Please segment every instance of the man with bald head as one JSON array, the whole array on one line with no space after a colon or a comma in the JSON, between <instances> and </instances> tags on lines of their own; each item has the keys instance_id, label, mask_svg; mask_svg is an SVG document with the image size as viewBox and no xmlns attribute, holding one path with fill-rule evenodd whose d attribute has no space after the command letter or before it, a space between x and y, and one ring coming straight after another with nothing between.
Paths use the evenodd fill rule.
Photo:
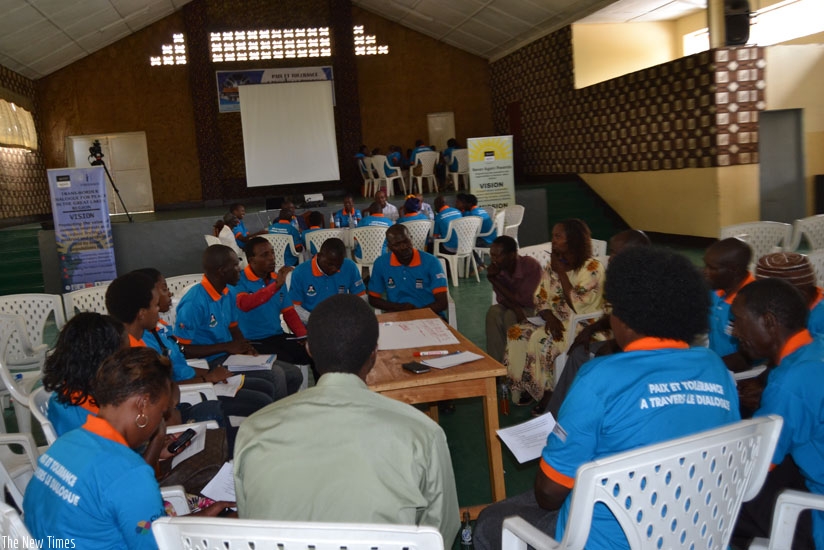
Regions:
<instances>
[{"instance_id":1,"label":"man with bald head","mask_svg":"<svg viewBox=\"0 0 824 550\"><path fill-rule=\"evenodd\" d=\"M711 300L709 324L709 348L716 352L724 361L728 368L736 372L748 369L750 365L746 357L739 351L737 338L733 335L731 309L732 303L740 290L755 280L749 271L749 265L752 259L752 250L743 240L736 238L726 238L715 243L708 248L704 256L704 274L712 290L710 294Z\"/></svg>"},{"instance_id":2,"label":"man with bald head","mask_svg":"<svg viewBox=\"0 0 824 550\"><path fill-rule=\"evenodd\" d=\"M386 241L389 252L381 256L375 261L369 282L369 302L373 307L389 311L398 311L428 307L438 314L442 314L448 307L446 276L439 260L432 255L414 248L407 228L401 223L389 228L386 233Z\"/></svg>"}]
</instances>

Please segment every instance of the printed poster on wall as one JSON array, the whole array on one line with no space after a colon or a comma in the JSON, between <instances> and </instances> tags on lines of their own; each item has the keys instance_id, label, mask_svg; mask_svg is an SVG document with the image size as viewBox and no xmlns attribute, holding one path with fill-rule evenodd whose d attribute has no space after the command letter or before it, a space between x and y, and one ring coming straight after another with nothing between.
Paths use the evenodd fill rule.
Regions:
<instances>
[{"instance_id":1,"label":"printed poster on wall","mask_svg":"<svg viewBox=\"0 0 824 550\"><path fill-rule=\"evenodd\" d=\"M326 80L332 82L333 74L331 66L322 66L320 67L304 67L250 70L216 71L217 85L219 104L219 112L240 112L239 86L247 85L281 83L290 82L319 81ZM335 104L333 86L333 105Z\"/></svg>"},{"instance_id":2,"label":"printed poster on wall","mask_svg":"<svg viewBox=\"0 0 824 550\"><path fill-rule=\"evenodd\" d=\"M515 204L514 183L514 173L512 135L468 139L470 182L470 190L478 199L478 206L492 206L499 209Z\"/></svg>"},{"instance_id":3,"label":"printed poster on wall","mask_svg":"<svg viewBox=\"0 0 824 550\"><path fill-rule=\"evenodd\" d=\"M107 283L116 278L116 272L111 225L106 194L105 172L102 166L97 167L54 169L48 170L48 175L62 288L64 292Z\"/></svg>"}]
</instances>

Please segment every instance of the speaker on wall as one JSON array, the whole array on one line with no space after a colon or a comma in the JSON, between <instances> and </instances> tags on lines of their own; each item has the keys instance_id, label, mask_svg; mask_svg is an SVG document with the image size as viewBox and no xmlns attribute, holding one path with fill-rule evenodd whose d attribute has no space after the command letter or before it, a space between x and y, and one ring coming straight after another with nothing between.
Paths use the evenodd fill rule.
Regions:
<instances>
[{"instance_id":1,"label":"speaker on wall","mask_svg":"<svg viewBox=\"0 0 824 550\"><path fill-rule=\"evenodd\" d=\"M748 0L724 0L725 39L726 46L745 45L749 39L750 19L750 9Z\"/></svg>"}]
</instances>

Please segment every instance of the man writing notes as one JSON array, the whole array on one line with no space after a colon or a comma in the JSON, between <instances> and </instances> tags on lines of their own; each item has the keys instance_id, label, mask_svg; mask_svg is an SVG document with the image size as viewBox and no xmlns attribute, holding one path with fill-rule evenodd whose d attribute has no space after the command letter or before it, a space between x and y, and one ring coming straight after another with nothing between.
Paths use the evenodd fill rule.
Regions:
<instances>
[{"instance_id":1,"label":"man writing notes","mask_svg":"<svg viewBox=\"0 0 824 550\"><path fill-rule=\"evenodd\" d=\"M234 472L238 510L240 518L292 521L375 523L433 526L440 531L447 547L451 546L460 525L456 489L449 451L444 433L438 425L414 407L372 392L364 381L377 360L378 324L372 309L359 298L349 295L334 295L316 307L308 324L307 348L322 375L317 385L262 410L247 419L241 426L235 451Z\"/></svg>"}]
</instances>

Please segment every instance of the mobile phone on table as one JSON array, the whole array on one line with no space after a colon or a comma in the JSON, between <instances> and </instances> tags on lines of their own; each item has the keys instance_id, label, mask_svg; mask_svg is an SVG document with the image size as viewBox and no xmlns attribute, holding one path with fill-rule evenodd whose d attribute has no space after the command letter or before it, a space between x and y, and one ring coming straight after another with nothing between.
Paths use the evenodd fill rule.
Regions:
<instances>
[{"instance_id":1,"label":"mobile phone on table","mask_svg":"<svg viewBox=\"0 0 824 550\"><path fill-rule=\"evenodd\" d=\"M430 371L430 367L419 362L410 362L402 364L403 368L411 372L418 374L424 373Z\"/></svg>"},{"instance_id":2,"label":"mobile phone on table","mask_svg":"<svg viewBox=\"0 0 824 550\"><path fill-rule=\"evenodd\" d=\"M172 453L176 453L186 445L190 441L194 438L197 433L193 428L189 428L180 435L176 440L169 444L167 448L168 452Z\"/></svg>"}]
</instances>

